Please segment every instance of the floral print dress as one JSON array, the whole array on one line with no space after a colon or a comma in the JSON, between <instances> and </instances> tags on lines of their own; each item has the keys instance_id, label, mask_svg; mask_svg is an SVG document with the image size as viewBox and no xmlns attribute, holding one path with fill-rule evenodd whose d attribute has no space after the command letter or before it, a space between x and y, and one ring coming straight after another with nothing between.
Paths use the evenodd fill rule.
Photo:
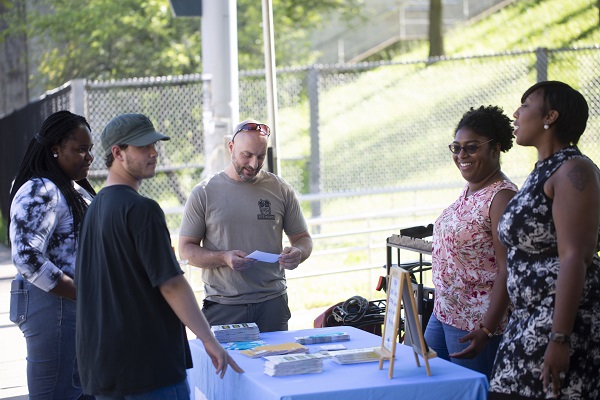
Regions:
<instances>
[{"instance_id":1,"label":"floral print dress","mask_svg":"<svg viewBox=\"0 0 600 400\"><path fill-rule=\"evenodd\" d=\"M490 384L490 392L501 393L539 398L553 398L552 390L543 393L543 383L540 379L544 354L549 340L548 336L551 331L557 277L560 266L557 247L557 237L552 215L552 200L544 194L543 187L548 178L568 159L586 157L575 147L568 147L539 162L518 193L509 203L498 227L500 240L508 247L507 267L508 271L507 289L514 309L497 354ZM600 258L595 253L592 264L587 269L584 289L570 341L570 365L561 392L561 399L600 399Z\"/></svg>"},{"instance_id":2,"label":"floral print dress","mask_svg":"<svg viewBox=\"0 0 600 400\"><path fill-rule=\"evenodd\" d=\"M496 263L492 234L492 225L489 213L491 204L496 194L502 190L518 191L516 185L507 179L492 183L467 197L468 184L463 190L459 198L451 205L443 211L434 224L432 263L433 282L435 286L434 314L439 321L446 324L465 331L479 329L489 305L491 294L498 270ZM500 333L506 324L506 318L497 331Z\"/></svg>"}]
</instances>

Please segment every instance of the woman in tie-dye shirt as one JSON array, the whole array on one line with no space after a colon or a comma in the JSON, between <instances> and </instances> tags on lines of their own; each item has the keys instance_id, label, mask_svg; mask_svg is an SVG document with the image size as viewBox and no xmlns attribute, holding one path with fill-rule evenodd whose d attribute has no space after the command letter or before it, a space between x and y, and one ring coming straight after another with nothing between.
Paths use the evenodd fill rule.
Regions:
<instances>
[{"instance_id":1,"label":"woman in tie-dye shirt","mask_svg":"<svg viewBox=\"0 0 600 400\"><path fill-rule=\"evenodd\" d=\"M86 178L93 158L91 154L92 144L90 127L85 118L66 111L59 111L49 116L42 125L40 130L31 141L21 164L10 194L11 203L9 232L13 259L17 272L11 291L10 319L20 326L27 343L27 374L29 399L77 399L83 396L79 381L75 359L75 287L73 283L79 224L95 192Z\"/></svg>"}]
</instances>

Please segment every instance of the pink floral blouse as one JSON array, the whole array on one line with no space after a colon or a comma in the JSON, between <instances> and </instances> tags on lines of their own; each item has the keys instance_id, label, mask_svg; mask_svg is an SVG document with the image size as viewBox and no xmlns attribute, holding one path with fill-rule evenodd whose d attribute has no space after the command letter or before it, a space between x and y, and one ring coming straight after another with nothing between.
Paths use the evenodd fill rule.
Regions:
<instances>
[{"instance_id":1,"label":"pink floral blouse","mask_svg":"<svg viewBox=\"0 0 600 400\"><path fill-rule=\"evenodd\" d=\"M489 211L492 200L499 191L507 189L517 191L516 185L509 180L496 182L466 197L468 185L464 189L460 197L439 216L435 223L433 232L432 273L435 290L434 313L438 320L461 330L470 331L479 328L487 311L494 282L498 272L493 244ZM503 331L507 322L506 317L497 332Z\"/></svg>"}]
</instances>

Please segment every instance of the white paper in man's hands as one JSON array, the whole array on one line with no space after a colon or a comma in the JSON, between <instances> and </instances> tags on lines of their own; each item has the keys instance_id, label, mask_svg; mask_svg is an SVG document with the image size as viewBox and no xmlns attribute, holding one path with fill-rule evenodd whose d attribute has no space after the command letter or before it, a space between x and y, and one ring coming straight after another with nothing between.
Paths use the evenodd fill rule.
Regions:
<instances>
[{"instance_id":1,"label":"white paper in man's hands","mask_svg":"<svg viewBox=\"0 0 600 400\"><path fill-rule=\"evenodd\" d=\"M276 254L259 251L257 250L246 256L246 258L251 258L256 260L259 261L270 263L274 263L278 262L279 254Z\"/></svg>"}]
</instances>

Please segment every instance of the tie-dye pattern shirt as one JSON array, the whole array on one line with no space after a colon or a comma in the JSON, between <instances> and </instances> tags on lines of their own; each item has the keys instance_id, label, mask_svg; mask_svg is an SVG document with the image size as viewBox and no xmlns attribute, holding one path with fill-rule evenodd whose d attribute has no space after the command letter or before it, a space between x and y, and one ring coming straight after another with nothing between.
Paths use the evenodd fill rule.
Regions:
<instances>
[{"instance_id":1,"label":"tie-dye pattern shirt","mask_svg":"<svg viewBox=\"0 0 600 400\"><path fill-rule=\"evenodd\" d=\"M13 263L22 276L37 287L45 291L50 291L57 285L63 274L73 278L74 276L77 241L73 226L73 217L65 198L60 190L51 180L44 178L32 178L20 187L12 202L10 212L10 233ZM88 203L92 201L92 196L85 190L75 183L76 190L81 193Z\"/></svg>"}]
</instances>

